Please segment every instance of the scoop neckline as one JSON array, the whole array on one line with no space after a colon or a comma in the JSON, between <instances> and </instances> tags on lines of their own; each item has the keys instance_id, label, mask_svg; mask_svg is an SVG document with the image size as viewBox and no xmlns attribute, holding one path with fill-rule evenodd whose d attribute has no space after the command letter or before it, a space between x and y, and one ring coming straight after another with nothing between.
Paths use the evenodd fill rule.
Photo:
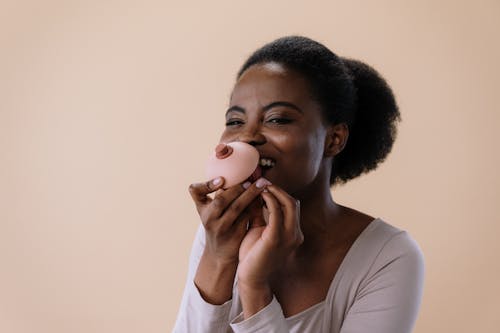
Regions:
<instances>
[{"instance_id":1,"label":"scoop neckline","mask_svg":"<svg viewBox=\"0 0 500 333\"><path fill-rule=\"evenodd\" d=\"M312 312L317 309L322 307L326 302L326 299L323 300L307 308L300 312L289 317L285 317L286 322L295 321L299 319L303 316L304 316L310 312Z\"/></svg>"},{"instance_id":2,"label":"scoop neckline","mask_svg":"<svg viewBox=\"0 0 500 333\"><path fill-rule=\"evenodd\" d=\"M357 237L350 247L343 259L336 272L328 289L326 297L321 301L305 309L304 310L289 317L285 317L285 321L292 321L324 305L330 297L330 296L333 291L334 287L337 283L343 270L352 254L359 245L363 238L375 227L377 223L383 221L378 217L372 220L362 231Z\"/></svg>"},{"instance_id":3,"label":"scoop neckline","mask_svg":"<svg viewBox=\"0 0 500 333\"><path fill-rule=\"evenodd\" d=\"M375 225L383 221L378 217L372 220L363 230L357 237L350 247L340 264L329 287L326 297L324 301L328 300L334 288L333 287L337 284L340 277L351 257L355 251L360 245L359 245L369 232L377 226Z\"/></svg>"}]
</instances>

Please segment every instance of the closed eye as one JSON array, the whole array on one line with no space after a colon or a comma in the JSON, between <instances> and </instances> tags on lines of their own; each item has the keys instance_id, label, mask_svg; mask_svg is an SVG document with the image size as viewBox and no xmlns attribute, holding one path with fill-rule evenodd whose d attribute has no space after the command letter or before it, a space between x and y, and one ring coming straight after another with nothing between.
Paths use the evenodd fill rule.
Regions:
<instances>
[{"instance_id":1,"label":"closed eye","mask_svg":"<svg viewBox=\"0 0 500 333\"><path fill-rule=\"evenodd\" d=\"M273 118L267 121L274 124L287 124L291 122L292 122L292 120L287 118Z\"/></svg>"},{"instance_id":2,"label":"closed eye","mask_svg":"<svg viewBox=\"0 0 500 333\"><path fill-rule=\"evenodd\" d=\"M225 125L228 126L235 126L243 124L243 121L239 120L228 120Z\"/></svg>"}]
</instances>

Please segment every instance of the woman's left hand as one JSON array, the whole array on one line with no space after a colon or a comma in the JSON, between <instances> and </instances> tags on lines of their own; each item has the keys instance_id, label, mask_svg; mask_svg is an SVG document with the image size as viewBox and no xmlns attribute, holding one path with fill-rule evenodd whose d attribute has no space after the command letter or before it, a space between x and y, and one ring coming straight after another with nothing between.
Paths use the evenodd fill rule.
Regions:
<instances>
[{"instance_id":1,"label":"woman's left hand","mask_svg":"<svg viewBox=\"0 0 500 333\"><path fill-rule=\"evenodd\" d=\"M238 271L238 285L241 292L265 290L270 291L269 282L271 275L285 263L287 259L303 241L304 237L300 227L300 202L275 185L267 185L267 190L261 193L263 201L267 207L267 223L262 223L263 219L255 219L250 221L250 227L240 247Z\"/></svg>"}]
</instances>

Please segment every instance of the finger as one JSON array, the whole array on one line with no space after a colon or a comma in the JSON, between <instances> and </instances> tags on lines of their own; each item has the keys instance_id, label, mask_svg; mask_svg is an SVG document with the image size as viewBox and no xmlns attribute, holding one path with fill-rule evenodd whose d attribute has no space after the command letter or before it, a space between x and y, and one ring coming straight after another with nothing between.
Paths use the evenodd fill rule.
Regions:
<instances>
[{"instance_id":1,"label":"finger","mask_svg":"<svg viewBox=\"0 0 500 333\"><path fill-rule=\"evenodd\" d=\"M236 235L243 237L246 232L247 232L248 228L249 218L249 214L247 210L244 210L238 217L231 227L235 232Z\"/></svg>"},{"instance_id":2,"label":"finger","mask_svg":"<svg viewBox=\"0 0 500 333\"><path fill-rule=\"evenodd\" d=\"M252 203L259 195L264 189L256 186L256 182L249 187L245 190L227 206L221 217L221 220L225 227L230 227L236 220L241 213L246 210L250 213L254 212L254 210L250 211L248 209ZM253 219L253 216L249 216L250 219ZM243 188L243 186L240 187ZM258 202L255 203L258 204Z\"/></svg>"},{"instance_id":3,"label":"finger","mask_svg":"<svg viewBox=\"0 0 500 333\"><path fill-rule=\"evenodd\" d=\"M191 184L189 187L189 192L193 200L197 206L206 204L212 200L208 196L208 194L213 192L223 187L224 181L224 177L219 177L205 182Z\"/></svg>"},{"instance_id":4,"label":"finger","mask_svg":"<svg viewBox=\"0 0 500 333\"><path fill-rule=\"evenodd\" d=\"M249 205L247 209L249 211L249 215L250 223L249 227L257 227L266 226L267 224L265 219L264 218L264 202L262 197L261 196L257 196Z\"/></svg>"},{"instance_id":5,"label":"finger","mask_svg":"<svg viewBox=\"0 0 500 333\"><path fill-rule=\"evenodd\" d=\"M289 230L297 228L295 224L300 221L300 201L294 198L280 188L274 185L271 185L266 188L271 193L272 193L279 203L282 208L283 213L284 217L285 228Z\"/></svg>"},{"instance_id":6,"label":"finger","mask_svg":"<svg viewBox=\"0 0 500 333\"><path fill-rule=\"evenodd\" d=\"M276 197L270 192L263 192L262 197L267 207L269 213L268 222L269 231L271 238L275 240L279 240L281 231L284 227L282 207Z\"/></svg>"},{"instance_id":7,"label":"finger","mask_svg":"<svg viewBox=\"0 0 500 333\"><path fill-rule=\"evenodd\" d=\"M224 214L228 208L233 202L237 198L246 190L241 183L236 185L232 186L225 190L220 190L214 197L207 208L207 220L211 220L220 219ZM235 216L231 222L234 222L237 216Z\"/></svg>"}]
</instances>

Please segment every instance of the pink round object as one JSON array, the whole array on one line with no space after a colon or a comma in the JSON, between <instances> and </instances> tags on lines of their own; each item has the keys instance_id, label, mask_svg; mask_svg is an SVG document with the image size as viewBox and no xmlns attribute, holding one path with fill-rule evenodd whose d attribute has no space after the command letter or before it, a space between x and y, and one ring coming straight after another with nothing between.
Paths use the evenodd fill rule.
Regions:
<instances>
[{"instance_id":1,"label":"pink round object","mask_svg":"<svg viewBox=\"0 0 500 333\"><path fill-rule=\"evenodd\" d=\"M206 172L208 179L213 179L222 176L225 180L223 187L225 189L235 185L241 183L251 176L258 164L259 160L259 153L252 145L240 141L236 142L225 143L234 150L229 155L222 158L218 158L215 151L209 157L207 165Z\"/></svg>"}]
</instances>

